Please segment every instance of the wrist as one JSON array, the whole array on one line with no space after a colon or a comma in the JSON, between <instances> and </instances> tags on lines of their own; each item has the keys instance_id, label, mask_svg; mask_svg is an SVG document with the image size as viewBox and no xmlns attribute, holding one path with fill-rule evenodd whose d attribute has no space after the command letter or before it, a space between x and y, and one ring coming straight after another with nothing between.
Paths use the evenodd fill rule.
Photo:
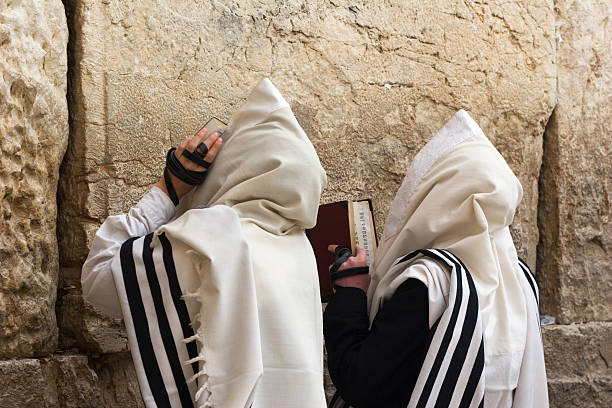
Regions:
<instances>
[{"instance_id":1,"label":"wrist","mask_svg":"<svg viewBox=\"0 0 612 408\"><path fill-rule=\"evenodd\" d=\"M342 287L351 287L363 290L365 292L367 292L371 279L370 275L366 274L364 275L357 275L349 276L337 279L334 281L334 285Z\"/></svg>"},{"instance_id":2,"label":"wrist","mask_svg":"<svg viewBox=\"0 0 612 408\"><path fill-rule=\"evenodd\" d=\"M191 190L195 186L193 186L182 181L175 176L171 173L169 173L170 179L178 197L180 199ZM168 189L163 176L158 182L153 185L159 188L165 193L169 196Z\"/></svg>"},{"instance_id":3,"label":"wrist","mask_svg":"<svg viewBox=\"0 0 612 408\"><path fill-rule=\"evenodd\" d=\"M166 195L169 195L163 177L159 180L159 181L154 184L153 187L156 187L163 191Z\"/></svg>"}]
</instances>

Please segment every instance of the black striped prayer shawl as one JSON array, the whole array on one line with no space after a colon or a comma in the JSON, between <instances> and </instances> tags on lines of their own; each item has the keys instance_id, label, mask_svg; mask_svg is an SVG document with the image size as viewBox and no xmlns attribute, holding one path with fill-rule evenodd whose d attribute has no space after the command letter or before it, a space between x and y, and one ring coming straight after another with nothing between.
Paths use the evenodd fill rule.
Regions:
<instances>
[{"instance_id":1,"label":"black striped prayer shawl","mask_svg":"<svg viewBox=\"0 0 612 408\"><path fill-rule=\"evenodd\" d=\"M483 329L479 312L478 297L472 276L460 259L447 250L431 249L414 251L395 262L394 266L404 263L408 266L417 256L426 256L449 267L451 277L448 306L429 331L427 342L427 352L408 405L409 408L442 407L483 407L485 386ZM536 300L539 304L537 285L527 264L519 259L519 265L531 287ZM351 407L337 391L330 403L330 408L347 408ZM451 340L457 326L461 328L459 338L454 347L451 347ZM460 311L466 309L462 319Z\"/></svg>"},{"instance_id":2,"label":"black striped prayer shawl","mask_svg":"<svg viewBox=\"0 0 612 408\"><path fill-rule=\"evenodd\" d=\"M185 342L194 335L189 316L177 275L170 242L163 233L158 236L162 245L151 248L153 232L141 239L131 238L122 245L120 252L122 282L115 282L120 293L125 292L129 305L130 314L124 313L124 319L128 332L133 331L137 344L136 348L132 347L131 352L137 370L140 387L147 407L194 407L194 387L188 384L188 378L198 375L198 362L193 360L197 358L198 353L196 342ZM162 291L166 291L166 304ZM193 361L185 365L180 362ZM172 301L168 302L168 296Z\"/></svg>"}]
</instances>

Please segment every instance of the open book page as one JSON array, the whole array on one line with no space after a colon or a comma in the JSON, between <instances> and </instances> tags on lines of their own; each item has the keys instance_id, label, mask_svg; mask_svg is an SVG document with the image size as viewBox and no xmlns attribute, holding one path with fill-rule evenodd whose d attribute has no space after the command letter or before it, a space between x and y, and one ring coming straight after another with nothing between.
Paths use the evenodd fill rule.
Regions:
<instances>
[{"instance_id":1,"label":"open book page","mask_svg":"<svg viewBox=\"0 0 612 408\"><path fill-rule=\"evenodd\" d=\"M367 262L369 266L373 262L375 253L377 246L375 231L372 212L370 206L370 202L366 200L361 201L349 202L349 212L351 235L354 239L352 241L352 251L354 255L356 252L356 246L360 246L364 248L366 253Z\"/></svg>"},{"instance_id":2,"label":"open book page","mask_svg":"<svg viewBox=\"0 0 612 408\"><path fill-rule=\"evenodd\" d=\"M318 212L317 223L315 228L305 231L311 243L316 259L322 300L327 301L333 293L333 287L329 267L334 261L334 255L328 251L328 245L334 244L350 248L355 255L357 245L364 247L366 251L367 263L372 264L377 245L375 226L370 199L359 201L340 201L321 205Z\"/></svg>"}]
</instances>

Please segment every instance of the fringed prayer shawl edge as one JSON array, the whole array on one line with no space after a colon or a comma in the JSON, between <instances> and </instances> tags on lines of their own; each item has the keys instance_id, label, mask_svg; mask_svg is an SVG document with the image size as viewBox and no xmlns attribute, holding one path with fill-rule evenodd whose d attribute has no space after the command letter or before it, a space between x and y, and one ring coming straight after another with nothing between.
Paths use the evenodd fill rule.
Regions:
<instances>
[{"instance_id":1,"label":"fringed prayer shawl edge","mask_svg":"<svg viewBox=\"0 0 612 408\"><path fill-rule=\"evenodd\" d=\"M207 408L212 407L249 407L253 401L257 384L263 374L263 369L256 295L250 254L237 213L227 206L216 206L211 208L190 210L178 219L143 237L129 239L122 246L118 257L114 259L112 269L124 318L131 353L144 402L147 407ZM189 298L197 300L200 306L189 314L185 301ZM198 282L190 288L181 286L179 282Z\"/></svg>"}]
</instances>

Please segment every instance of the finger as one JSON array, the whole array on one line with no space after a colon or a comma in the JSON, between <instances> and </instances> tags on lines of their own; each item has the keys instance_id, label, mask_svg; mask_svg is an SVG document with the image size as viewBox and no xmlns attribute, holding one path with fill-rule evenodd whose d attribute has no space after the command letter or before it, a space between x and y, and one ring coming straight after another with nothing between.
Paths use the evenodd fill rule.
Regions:
<instances>
[{"instance_id":1,"label":"finger","mask_svg":"<svg viewBox=\"0 0 612 408\"><path fill-rule=\"evenodd\" d=\"M367 260L367 258L365 248L364 248L360 246L356 246L356 255L355 257L357 261L361 261L362 262Z\"/></svg>"},{"instance_id":2,"label":"finger","mask_svg":"<svg viewBox=\"0 0 612 408\"><path fill-rule=\"evenodd\" d=\"M221 137L218 137L215 142L209 150L204 160L208 162L212 163L220 149L222 145L223 141Z\"/></svg>"},{"instance_id":3,"label":"finger","mask_svg":"<svg viewBox=\"0 0 612 408\"><path fill-rule=\"evenodd\" d=\"M221 136L216 132L214 132L208 136L202 143L207 147L205 148L209 151L219 138ZM200 151L204 151L201 148ZM199 142L198 145L199 147Z\"/></svg>"},{"instance_id":4,"label":"finger","mask_svg":"<svg viewBox=\"0 0 612 408\"><path fill-rule=\"evenodd\" d=\"M343 263L340 269L346 269L360 266L360 262L354 257L350 257Z\"/></svg>"},{"instance_id":5,"label":"finger","mask_svg":"<svg viewBox=\"0 0 612 408\"><path fill-rule=\"evenodd\" d=\"M187 150L190 152L194 152L197 147L200 143L206 139L207 134L208 130L204 128L190 138L187 146Z\"/></svg>"},{"instance_id":6,"label":"finger","mask_svg":"<svg viewBox=\"0 0 612 408\"><path fill-rule=\"evenodd\" d=\"M339 246L337 245L328 245L328 251L332 253L334 253L336 248Z\"/></svg>"},{"instance_id":7,"label":"finger","mask_svg":"<svg viewBox=\"0 0 612 408\"><path fill-rule=\"evenodd\" d=\"M181 142L178 146L175 152L176 157L178 157L180 158L183 152L184 151L188 141L191 136L190 136L181 141Z\"/></svg>"},{"instance_id":8,"label":"finger","mask_svg":"<svg viewBox=\"0 0 612 408\"><path fill-rule=\"evenodd\" d=\"M208 129L207 129L203 127L197 132L197 136L201 138L202 140L206 138L206 136L208 133Z\"/></svg>"}]
</instances>

